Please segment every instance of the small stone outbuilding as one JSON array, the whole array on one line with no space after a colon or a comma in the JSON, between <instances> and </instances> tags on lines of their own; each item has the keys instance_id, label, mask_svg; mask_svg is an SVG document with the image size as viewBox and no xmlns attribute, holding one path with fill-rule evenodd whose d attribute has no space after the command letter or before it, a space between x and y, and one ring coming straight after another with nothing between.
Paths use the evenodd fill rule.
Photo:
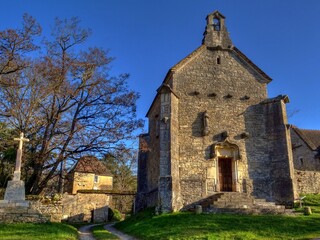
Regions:
<instances>
[{"instance_id":1,"label":"small stone outbuilding","mask_svg":"<svg viewBox=\"0 0 320 240\"><path fill-rule=\"evenodd\" d=\"M297 183L297 177L301 172L306 173L306 166L298 171L299 162L296 158L299 148L295 144L292 151L291 138L295 138L297 131L288 124L286 109L289 98L285 95L269 98L267 94L267 86L273 80L233 44L226 27L225 18L220 12L216 11L208 15L202 45L170 69L160 87L146 115L149 123L149 132L140 136L140 143L138 169L138 191L136 199L136 210L155 205L163 212L180 210L193 203L219 192L234 192L245 193L261 199L280 204L291 204L301 191L308 190ZM305 155L305 158L311 158L316 161L315 155L320 156L315 144L311 149L312 154ZM300 136L301 145L312 146ZM314 166L309 171L318 171Z\"/></svg>"},{"instance_id":2,"label":"small stone outbuilding","mask_svg":"<svg viewBox=\"0 0 320 240\"><path fill-rule=\"evenodd\" d=\"M68 174L67 178L68 180L67 187L67 191L72 194L76 194L78 190L113 190L113 177L111 173L102 162L99 161L96 157L92 156L86 156L81 158L80 158L72 170Z\"/></svg>"}]
</instances>

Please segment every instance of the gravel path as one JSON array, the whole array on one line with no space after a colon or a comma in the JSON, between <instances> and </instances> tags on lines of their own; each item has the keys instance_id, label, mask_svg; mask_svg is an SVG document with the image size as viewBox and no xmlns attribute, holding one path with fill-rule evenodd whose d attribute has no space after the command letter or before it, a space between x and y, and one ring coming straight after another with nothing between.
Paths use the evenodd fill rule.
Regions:
<instances>
[{"instance_id":1,"label":"gravel path","mask_svg":"<svg viewBox=\"0 0 320 240\"><path fill-rule=\"evenodd\" d=\"M114 223L105 225L104 224L104 228L110 232L111 233L118 237L120 238L118 239L125 240L137 240L137 239L133 237L123 233L113 227Z\"/></svg>"},{"instance_id":2,"label":"gravel path","mask_svg":"<svg viewBox=\"0 0 320 240\"><path fill-rule=\"evenodd\" d=\"M88 225L80 227L78 230L79 236L79 240L96 240L93 236L91 230L91 228L97 225L100 225L98 224L91 224L93 225Z\"/></svg>"}]
</instances>

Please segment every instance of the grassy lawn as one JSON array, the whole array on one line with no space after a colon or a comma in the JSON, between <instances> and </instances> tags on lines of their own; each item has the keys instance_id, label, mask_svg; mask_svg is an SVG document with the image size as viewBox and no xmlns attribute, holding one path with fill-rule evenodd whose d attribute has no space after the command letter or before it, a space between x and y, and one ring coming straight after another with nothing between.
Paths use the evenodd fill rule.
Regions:
<instances>
[{"instance_id":1,"label":"grassy lawn","mask_svg":"<svg viewBox=\"0 0 320 240\"><path fill-rule=\"evenodd\" d=\"M313 214L308 216L301 214L297 216L249 215L206 214L182 213L164 214L157 216L154 215L152 210L145 211L116 224L118 229L142 240L147 239L186 239L207 239L205 240L216 239L250 240L257 239L273 240L280 239L311 239L320 237L320 195L307 194L302 207L307 206L311 207ZM84 224L80 224L73 226L60 223L32 224L31 223L25 224L0 224L0 239L3 240L62 240L78 240L77 228ZM92 230L94 235L98 240L113 239L119 239L107 231L103 229L103 225L97 225ZM303 212L303 208L296 210Z\"/></svg>"},{"instance_id":2,"label":"grassy lawn","mask_svg":"<svg viewBox=\"0 0 320 240\"><path fill-rule=\"evenodd\" d=\"M307 206L311 207L313 213L317 213L320 214L320 194L303 194L301 195L306 197L305 198L303 201L303 206Z\"/></svg>"},{"instance_id":3,"label":"grassy lawn","mask_svg":"<svg viewBox=\"0 0 320 240\"><path fill-rule=\"evenodd\" d=\"M112 234L108 231L103 228L103 225L98 225L100 226L96 226L92 228L92 230L94 237L98 240L116 240L116 239L118 240L119 238Z\"/></svg>"},{"instance_id":4,"label":"grassy lawn","mask_svg":"<svg viewBox=\"0 0 320 240\"><path fill-rule=\"evenodd\" d=\"M235 239L239 240L258 239L310 239L320 237L320 214L315 214L308 216L278 216L266 215L260 216L240 215L206 214L196 215L193 213L181 213L165 214L158 216L153 216L151 211L149 210L117 224L116 227L120 230L137 237L140 239Z\"/></svg>"},{"instance_id":5,"label":"grassy lawn","mask_svg":"<svg viewBox=\"0 0 320 240\"><path fill-rule=\"evenodd\" d=\"M77 240L78 238L77 230L76 228L66 224L56 223L37 224L27 223L18 223L16 224L0 224L0 239L3 240L43 240L41 239L50 240Z\"/></svg>"}]
</instances>

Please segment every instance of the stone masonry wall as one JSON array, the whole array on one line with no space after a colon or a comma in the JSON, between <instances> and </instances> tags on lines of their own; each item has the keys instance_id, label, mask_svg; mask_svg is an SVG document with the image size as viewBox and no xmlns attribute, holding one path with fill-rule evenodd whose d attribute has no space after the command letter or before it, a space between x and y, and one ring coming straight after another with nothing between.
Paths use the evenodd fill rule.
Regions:
<instances>
[{"instance_id":1,"label":"stone masonry wall","mask_svg":"<svg viewBox=\"0 0 320 240\"><path fill-rule=\"evenodd\" d=\"M52 201L49 199L44 199L34 200L30 201L32 209L40 213L45 216L50 216L50 222L61 222L62 220L72 222L88 222L92 221L97 222L104 222L108 220L108 211L111 201L111 196L104 194L89 194L79 193L75 195L72 195L65 193L60 200L56 201Z\"/></svg>"},{"instance_id":2,"label":"stone masonry wall","mask_svg":"<svg viewBox=\"0 0 320 240\"><path fill-rule=\"evenodd\" d=\"M270 169L271 167L270 177L271 189L270 194L272 198L272 201L276 201L277 203L291 205L296 197L296 188L294 178L293 159L292 155L291 142L289 127L287 120L285 102L285 98L278 98L263 105L266 112L266 119L268 138L268 150L270 161Z\"/></svg>"},{"instance_id":3,"label":"stone masonry wall","mask_svg":"<svg viewBox=\"0 0 320 240\"><path fill-rule=\"evenodd\" d=\"M295 172L295 176L297 183L297 190L301 193L320 193L320 184L319 186L320 178L320 162L319 158L314 158L317 153L316 151L312 151L308 146L298 135L292 128L291 130L291 134L293 153L293 160Z\"/></svg>"},{"instance_id":4,"label":"stone masonry wall","mask_svg":"<svg viewBox=\"0 0 320 240\"><path fill-rule=\"evenodd\" d=\"M266 132L264 125L254 121L248 123L245 114L249 106L257 104L266 98L266 84L262 82L261 77L231 51L211 50L206 49L201 53L195 59L177 72L173 77L173 89L179 97L179 121L180 179L181 193L184 205L194 202L208 195L208 187L212 189L217 181L217 177L216 161L211 157L212 149L212 145L216 142L222 141L221 133L227 131L229 135L228 139L239 146L241 159L238 163L238 182L241 186L241 191L250 191L250 180L248 172L248 162L246 152L246 141L254 141L254 137L259 138L261 134ZM202 116L206 110L209 117L209 132L208 136L203 136L202 132L203 128L203 123ZM247 139L242 139L240 135L258 127L259 132L255 133ZM261 146L265 143L262 138ZM220 64L218 63L217 58L219 58Z\"/></svg>"},{"instance_id":5,"label":"stone masonry wall","mask_svg":"<svg viewBox=\"0 0 320 240\"><path fill-rule=\"evenodd\" d=\"M266 126L267 122L267 116L264 110L264 106L259 103L248 107L244 113L246 130L250 136L245 141L245 152L247 163L246 167L248 172L248 176L243 180L244 186L248 192L252 192L253 195L260 198L263 198L270 201L274 199L270 195L272 189L270 175L271 177L271 169L269 151L268 147L269 145L268 135Z\"/></svg>"},{"instance_id":6,"label":"stone masonry wall","mask_svg":"<svg viewBox=\"0 0 320 240\"><path fill-rule=\"evenodd\" d=\"M150 139L149 134L141 134L139 137L139 148L138 163L138 167L137 190L139 193L143 193L148 192L148 177L147 179L148 167L149 149Z\"/></svg>"},{"instance_id":7,"label":"stone masonry wall","mask_svg":"<svg viewBox=\"0 0 320 240\"><path fill-rule=\"evenodd\" d=\"M98 178L98 182L94 182L95 173L86 173L76 172L71 175L73 175L73 179L72 184L73 182L72 190L71 194L76 194L78 190L83 190L81 189L88 190L86 189L99 190L111 190L113 187L113 177L111 176L107 176L99 175Z\"/></svg>"},{"instance_id":8,"label":"stone masonry wall","mask_svg":"<svg viewBox=\"0 0 320 240\"><path fill-rule=\"evenodd\" d=\"M310 171L304 170L306 171L299 170L295 170L295 176L297 183L297 188L299 192L299 193L306 194L311 193L315 193L319 194L320 192L320 183L319 185L320 179L320 172L314 171Z\"/></svg>"},{"instance_id":9,"label":"stone masonry wall","mask_svg":"<svg viewBox=\"0 0 320 240\"><path fill-rule=\"evenodd\" d=\"M7 223L7 224L14 223L44 223L50 221L50 215L43 214L38 211L38 210L31 207L21 206L15 206L15 204L8 203L6 206L0 206L0 224Z\"/></svg>"},{"instance_id":10,"label":"stone masonry wall","mask_svg":"<svg viewBox=\"0 0 320 240\"><path fill-rule=\"evenodd\" d=\"M149 120L149 126L150 146L149 144L150 153L147 160L148 161L147 165L148 165L147 179L148 185L148 191L151 191L158 187L159 174L160 174L159 170L160 166L159 165L160 153L159 148L160 150L160 95L156 100L156 101L148 116Z\"/></svg>"},{"instance_id":11,"label":"stone masonry wall","mask_svg":"<svg viewBox=\"0 0 320 240\"><path fill-rule=\"evenodd\" d=\"M317 151L312 151L308 146L298 135L293 128L290 132L291 134L293 153L293 157L294 167L296 170L307 171L315 171L319 172L320 170L320 162L319 158L314 158L317 153Z\"/></svg>"},{"instance_id":12,"label":"stone masonry wall","mask_svg":"<svg viewBox=\"0 0 320 240\"><path fill-rule=\"evenodd\" d=\"M173 184L172 170L171 147L171 137L172 121L174 116L171 115L171 101L173 94L167 88L163 88L160 95L161 96L160 125L160 147L158 151L160 152L160 157L159 161L160 165L159 174L160 172L159 181L159 204L160 211L165 212L171 211L173 203L172 204Z\"/></svg>"},{"instance_id":13,"label":"stone masonry wall","mask_svg":"<svg viewBox=\"0 0 320 240\"><path fill-rule=\"evenodd\" d=\"M152 108L148 114L149 126L148 134L141 135L139 141L138 173L138 192L135 199L135 207L134 211L137 212L145 208L158 205L158 187L160 172L160 108L161 104L160 99L160 94L156 98Z\"/></svg>"},{"instance_id":14,"label":"stone masonry wall","mask_svg":"<svg viewBox=\"0 0 320 240\"><path fill-rule=\"evenodd\" d=\"M178 116L179 112L179 99L173 94L171 94L171 98L170 121L170 157L171 165L172 187L172 211L176 211L180 210L183 206L182 205L181 193L180 182L180 165L179 160L180 158L179 153L180 155L179 146L179 135L178 131L179 127L179 120Z\"/></svg>"}]
</instances>

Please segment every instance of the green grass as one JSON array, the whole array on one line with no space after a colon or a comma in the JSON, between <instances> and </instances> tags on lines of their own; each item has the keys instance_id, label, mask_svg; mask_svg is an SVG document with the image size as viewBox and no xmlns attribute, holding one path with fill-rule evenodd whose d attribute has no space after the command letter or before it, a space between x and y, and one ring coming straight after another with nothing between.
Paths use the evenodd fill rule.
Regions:
<instances>
[{"instance_id":1,"label":"green grass","mask_svg":"<svg viewBox=\"0 0 320 240\"><path fill-rule=\"evenodd\" d=\"M260 216L242 215L204 214L196 215L193 213L181 213L165 214L158 216L153 216L151 210L139 214L131 218L118 223L116 226L119 230L123 231L130 235L136 236L140 239L200 239L235 239L239 240L262 239L308 239L320 237L320 215L316 214L309 216L280 216L266 215Z\"/></svg>"},{"instance_id":2,"label":"green grass","mask_svg":"<svg viewBox=\"0 0 320 240\"><path fill-rule=\"evenodd\" d=\"M310 239L320 237L320 195L311 194L307 194L302 207L310 206L314 214L307 216L301 214L298 216L279 216L265 215L261 216L239 215L207 214L196 215L192 213L180 213L166 214L155 216L152 209L145 211L116 224L116 227L120 230L137 237L142 240L147 239L182 239L186 240L201 239L205 240L216 239L250 240L257 239L271 240L282 239ZM80 224L74 226L58 223L34 224L28 223L22 224L0 224L0 240L40 240L44 239L49 240L76 240L78 235L76 227L84 226ZM119 239L107 231L101 225L93 228L93 234L98 240L111 239Z\"/></svg>"},{"instance_id":3,"label":"green grass","mask_svg":"<svg viewBox=\"0 0 320 240\"><path fill-rule=\"evenodd\" d=\"M41 239L50 240L76 240L78 236L77 229L72 226L66 224L56 223L35 224L31 223L18 223L16 224L0 224L0 239L3 240L43 240Z\"/></svg>"},{"instance_id":4,"label":"green grass","mask_svg":"<svg viewBox=\"0 0 320 240\"><path fill-rule=\"evenodd\" d=\"M320 194L305 194L302 196L306 196L304 200L303 206L307 206L311 207L313 213L319 213L320 215Z\"/></svg>"},{"instance_id":5,"label":"green grass","mask_svg":"<svg viewBox=\"0 0 320 240\"><path fill-rule=\"evenodd\" d=\"M302 208L299 207L299 202L295 203L295 208L297 212L299 212L303 213L304 211L304 207L308 206L309 207L310 207L312 211L312 213L319 214L320 214L320 194L301 194L301 196L305 196L305 197L302 201Z\"/></svg>"},{"instance_id":6,"label":"green grass","mask_svg":"<svg viewBox=\"0 0 320 240\"><path fill-rule=\"evenodd\" d=\"M97 240L109 240L109 239L111 240L116 239L118 240L119 238L112 234L108 231L103 228L103 225L100 225L96 226L92 228L92 232L94 236Z\"/></svg>"}]
</instances>

